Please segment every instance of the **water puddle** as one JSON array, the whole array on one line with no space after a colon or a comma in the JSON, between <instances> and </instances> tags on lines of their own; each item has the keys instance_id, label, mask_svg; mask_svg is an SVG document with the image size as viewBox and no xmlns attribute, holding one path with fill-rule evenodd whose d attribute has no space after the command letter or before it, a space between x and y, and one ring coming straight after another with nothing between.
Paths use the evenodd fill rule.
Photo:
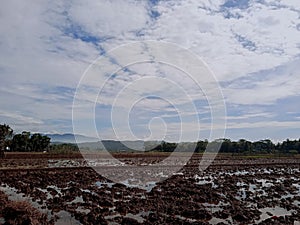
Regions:
<instances>
[{"instance_id":1,"label":"water puddle","mask_svg":"<svg viewBox=\"0 0 300 225\"><path fill-rule=\"evenodd\" d=\"M19 191L15 188L7 185L2 185L4 186L0 186L0 190L4 192L8 197L9 200L14 201L26 201L30 203L33 207L37 209L42 213L46 214L49 220L53 217L52 212L45 207L44 209L43 206L46 206L44 202L44 204L40 204L35 201L34 202L32 197L30 197L24 196L24 193L16 193ZM66 225L70 224L71 225L82 224L74 218L73 218L71 214L65 211L61 211L57 213L54 214L60 217L59 218L55 223L55 224L62 225ZM55 186L47 186L49 187L59 189ZM41 191L46 192L44 191L48 191L44 189L41 189Z\"/></svg>"},{"instance_id":2,"label":"water puddle","mask_svg":"<svg viewBox=\"0 0 300 225\"><path fill-rule=\"evenodd\" d=\"M106 188L104 187L112 188L112 186L116 183L108 182L104 182L98 181L95 183L97 187L98 186L100 188Z\"/></svg>"},{"instance_id":3,"label":"water puddle","mask_svg":"<svg viewBox=\"0 0 300 225\"><path fill-rule=\"evenodd\" d=\"M46 206L44 204L42 205L38 203L35 201L33 201L31 197L27 197L23 194L25 193L18 193L18 191L16 188L8 186L9 185L3 185L5 186L1 186L0 189L2 191L8 196L8 200L13 201L25 201L29 202L32 206L36 208L41 212L47 214L48 216L52 213L46 209L43 209L42 206Z\"/></svg>"},{"instance_id":4,"label":"water puddle","mask_svg":"<svg viewBox=\"0 0 300 225\"><path fill-rule=\"evenodd\" d=\"M92 210L84 208L80 206L76 209L76 211L87 214Z\"/></svg>"},{"instance_id":5,"label":"water puddle","mask_svg":"<svg viewBox=\"0 0 300 225\"><path fill-rule=\"evenodd\" d=\"M146 220L142 217L144 216L145 217L149 215L152 211L148 211L146 212L141 212L137 214L127 213L124 217L133 219L137 221L138 223L142 223ZM110 215L103 217L107 220L112 220L117 217L122 217L119 213L115 213L117 214ZM113 224L113 222L108 222L108 224Z\"/></svg>"},{"instance_id":6,"label":"water puddle","mask_svg":"<svg viewBox=\"0 0 300 225\"><path fill-rule=\"evenodd\" d=\"M292 214L293 210L291 210L289 211L283 208L276 206L273 208L268 207L264 208L258 210L261 211L260 219L255 222L258 223L259 223L265 220L274 216L278 217L283 216L293 215Z\"/></svg>"},{"instance_id":7,"label":"water puddle","mask_svg":"<svg viewBox=\"0 0 300 225\"><path fill-rule=\"evenodd\" d=\"M229 204L230 203L219 202L218 204L204 203L201 204L204 206L205 206L206 210L212 213L218 212L223 210L222 207L224 206L228 206Z\"/></svg>"},{"instance_id":8,"label":"water puddle","mask_svg":"<svg viewBox=\"0 0 300 225\"><path fill-rule=\"evenodd\" d=\"M222 219L214 217L212 219L208 221L209 223L210 224L215 225L220 224L224 224L229 225L233 224L233 221L231 217L230 217L227 219Z\"/></svg>"},{"instance_id":9,"label":"water puddle","mask_svg":"<svg viewBox=\"0 0 300 225\"><path fill-rule=\"evenodd\" d=\"M71 160L48 160L48 166L49 168L66 167L77 167L85 165L79 161Z\"/></svg>"},{"instance_id":10,"label":"water puddle","mask_svg":"<svg viewBox=\"0 0 300 225\"><path fill-rule=\"evenodd\" d=\"M125 166L126 164L125 162L117 161L113 160L113 161L109 159L98 159L96 160L86 159L86 162L87 166L92 167L109 166Z\"/></svg>"},{"instance_id":11,"label":"water puddle","mask_svg":"<svg viewBox=\"0 0 300 225\"><path fill-rule=\"evenodd\" d=\"M183 176L184 175L183 172L176 172L178 173L173 173L173 175Z\"/></svg>"},{"instance_id":12,"label":"water puddle","mask_svg":"<svg viewBox=\"0 0 300 225\"><path fill-rule=\"evenodd\" d=\"M260 186L264 188L268 188L274 186L274 184L270 181L266 179L255 179L256 182L259 183Z\"/></svg>"},{"instance_id":13,"label":"water puddle","mask_svg":"<svg viewBox=\"0 0 300 225\"><path fill-rule=\"evenodd\" d=\"M59 218L55 223L55 225L81 225L81 223L79 221L72 217L72 215L66 211L60 211L60 212L56 214L57 216L58 214Z\"/></svg>"},{"instance_id":14,"label":"water puddle","mask_svg":"<svg viewBox=\"0 0 300 225\"><path fill-rule=\"evenodd\" d=\"M70 202L71 204L74 203L84 203L84 201L82 197L83 196L76 196L74 200Z\"/></svg>"},{"instance_id":15,"label":"water puddle","mask_svg":"<svg viewBox=\"0 0 300 225\"><path fill-rule=\"evenodd\" d=\"M299 207L300 207L300 201L296 200L292 203L295 205Z\"/></svg>"},{"instance_id":16,"label":"water puddle","mask_svg":"<svg viewBox=\"0 0 300 225\"><path fill-rule=\"evenodd\" d=\"M238 176L251 175L249 174L253 175L253 172L248 171L244 170L237 170L239 171L231 172L223 172L223 174L233 176L233 175Z\"/></svg>"},{"instance_id":17,"label":"water puddle","mask_svg":"<svg viewBox=\"0 0 300 225\"><path fill-rule=\"evenodd\" d=\"M194 177L195 181L196 179L196 184L199 185L212 184L212 188L218 188L218 186L219 185L215 184L214 180L218 178L216 178L210 175L208 176L200 176L196 174Z\"/></svg>"},{"instance_id":18,"label":"water puddle","mask_svg":"<svg viewBox=\"0 0 300 225\"><path fill-rule=\"evenodd\" d=\"M175 215L175 218L177 218L184 221L193 222L197 222L197 220L185 217L184 217L180 215Z\"/></svg>"},{"instance_id":19,"label":"water puddle","mask_svg":"<svg viewBox=\"0 0 300 225\"><path fill-rule=\"evenodd\" d=\"M121 183L125 185L130 188L138 188L144 190L146 190L146 192L151 192L152 189L157 186L156 183L157 182L152 181L144 183L143 183L140 181L136 179L128 179L121 182Z\"/></svg>"},{"instance_id":20,"label":"water puddle","mask_svg":"<svg viewBox=\"0 0 300 225\"><path fill-rule=\"evenodd\" d=\"M140 213L135 215L130 213L129 213L125 215L125 217L137 220L139 223L143 223L145 219L141 216L145 214Z\"/></svg>"}]
</instances>

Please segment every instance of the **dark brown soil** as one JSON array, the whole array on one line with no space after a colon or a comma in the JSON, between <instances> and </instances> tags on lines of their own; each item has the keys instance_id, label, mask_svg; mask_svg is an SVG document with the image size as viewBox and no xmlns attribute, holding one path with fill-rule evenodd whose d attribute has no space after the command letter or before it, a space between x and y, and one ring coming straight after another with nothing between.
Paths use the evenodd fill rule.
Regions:
<instances>
[{"instance_id":1,"label":"dark brown soil","mask_svg":"<svg viewBox=\"0 0 300 225\"><path fill-rule=\"evenodd\" d=\"M0 191L0 215L7 224L24 224L21 220L31 222L26 224L44 224L59 223L59 212L66 211L77 222L83 224L292 224L296 221L300 221L300 199L300 159L288 158L260 159L246 159L218 158L213 165L201 173L198 167L200 157L195 157L181 171L170 178L159 183L151 190L146 190L135 187L130 187L123 184L114 183L98 174L92 169L88 167L56 168L47 168L48 158L34 158L27 162L28 168L20 167L21 159L17 157L0 161L4 165L8 165L0 169L0 179L2 188L15 188L18 193L30 198L31 203L18 203L8 200L8 196ZM129 157L129 161L133 160L153 163L160 160L159 156L144 158L139 156ZM14 223L10 222L11 215L17 215ZM116 173L125 169L121 167L115 169ZM278 211L272 209L286 210L284 214ZM9 166L7 162L14 163L15 167ZM33 203L39 205L38 210ZM126 154L121 157L126 160ZM36 165L42 165L39 169Z\"/></svg>"}]
</instances>

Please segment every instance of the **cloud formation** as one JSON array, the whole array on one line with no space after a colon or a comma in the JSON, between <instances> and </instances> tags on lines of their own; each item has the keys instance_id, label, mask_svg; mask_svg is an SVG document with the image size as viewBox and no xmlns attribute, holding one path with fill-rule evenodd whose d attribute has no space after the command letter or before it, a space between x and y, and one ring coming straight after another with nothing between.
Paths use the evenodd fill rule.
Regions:
<instances>
[{"instance_id":1,"label":"cloud formation","mask_svg":"<svg viewBox=\"0 0 300 225\"><path fill-rule=\"evenodd\" d=\"M110 50L123 44L139 41L152 40L171 42L189 50L204 60L214 73L223 91L228 113L228 136L233 139L240 138L241 133L250 139L258 138L255 129L265 128L270 134L270 139L279 140L285 138L287 134L294 138L299 138L296 131L299 126L300 46L300 4L297 0L275 1L248 0L236 1L231 0L151 1L93 1L57 1L25 2L13 0L1 5L0 12L0 100L1 106L0 123L9 123L18 131L30 129L42 132L72 132L72 104L77 85L88 67L98 56L106 56L112 67L118 67L118 61L108 54ZM172 66L154 63L141 63L129 66L115 74L106 84L97 101L96 111L99 115L97 126L105 138L114 137L110 122L110 109L120 90L141 78L151 76L169 80L182 87L196 106L204 138L208 138L211 121L208 102L205 95L186 74ZM162 123L151 118L162 118L169 129L169 136L178 136L176 132L180 123L176 109L167 100L156 98L144 98L133 107L130 121L138 137L149 136L149 126L155 130L162 129ZM160 91L159 95L168 97L175 92L171 83L150 81L138 87L153 95L153 86ZM99 92L99 86L106 81L107 75L98 76L98 69L94 67L95 79L86 85L87 91L83 97L87 102L94 101L93 96ZM117 107L125 107L135 95L137 90L132 86ZM82 133L89 135L89 128L84 123L86 115L82 113ZM178 105L184 106L186 98L174 95ZM191 133L197 129L190 120L189 128ZM277 132L270 132L273 126ZM127 135L123 129L125 140ZM147 54L147 49L141 49Z\"/></svg>"}]
</instances>

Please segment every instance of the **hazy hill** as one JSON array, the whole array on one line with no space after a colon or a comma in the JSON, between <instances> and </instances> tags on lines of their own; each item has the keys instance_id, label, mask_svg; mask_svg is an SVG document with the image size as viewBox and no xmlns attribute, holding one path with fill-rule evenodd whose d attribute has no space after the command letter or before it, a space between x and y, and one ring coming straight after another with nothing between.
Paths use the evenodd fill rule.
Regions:
<instances>
[{"instance_id":1,"label":"hazy hill","mask_svg":"<svg viewBox=\"0 0 300 225\"><path fill-rule=\"evenodd\" d=\"M75 139L75 135L70 133L66 133L64 134L46 134L47 136L51 138L51 142L54 143L58 143L56 142L63 143L76 143ZM98 140L98 139L82 135L76 135L76 136L79 141L79 143L84 142L97 142Z\"/></svg>"},{"instance_id":2,"label":"hazy hill","mask_svg":"<svg viewBox=\"0 0 300 225\"><path fill-rule=\"evenodd\" d=\"M157 146L161 142L155 141L151 141L145 142L140 140L134 141L124 141L106 140L102 140L101 143L98 139L82 135L76 135L76 137L78 141L78 146L81 148L93 150L98 150L105 149L109 151L127 151L132 150L143 151L146 147L146 151L147 150L151 149ZM76 143L75 139L75 135L70 133L65 133L67 134L46 134L47 136L51 138L51 143Z\"/></svg>"}]
</instances>

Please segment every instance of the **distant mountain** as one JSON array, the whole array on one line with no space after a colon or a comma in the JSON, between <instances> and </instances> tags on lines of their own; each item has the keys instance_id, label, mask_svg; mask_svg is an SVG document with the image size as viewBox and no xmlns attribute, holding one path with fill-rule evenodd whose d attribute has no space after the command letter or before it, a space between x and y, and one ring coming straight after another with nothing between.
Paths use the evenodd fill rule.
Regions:
<instances>
[{"instance_id":1,"label":"distant mountain","mask_svg":"<svg viewBox=\"0 0 300 225\"><path fill-rule=\"evenodd\" d=\"M75 136L75 135L70 133L67 133L63 134L44 134L51 138L51 143L59 142L60 143L76 143ZM99 140L96 138L90 137L82 135L76 135L76 137L79 143L86 142L96 142Z\"/></svg>"},{"instance_id":2,"label":"distant mountain","mask_svg":"<svg viewBox=\"0 0 300 225\"><path fill-rule=\"evenodd\" d=\"M51 138L51 143L76 143L75 136L76 136L77 141L79 148L85 149L96 150L102 150L106 149L108 151L125 151L136 150L138 151L149 150L159 145L161 143L158 141L149 141L145 142L141 140L133 141L123 141L107 140L103 140L99 141L99 139L82 135L75 135L70 133L67 133L63 134L44 134Z\"/></svg>"},{"instance_id":3,"label":"distant mountain","mask_svg":"<svg viewBox=\"0 0 300 225\"><path fill-rule=\"evenodd\" d=\"M76 143L75 136L76 136L78 147L81 149L98 150L102 150L106 149L108 151L128 151L135 150L140 151L153 149L161 143L158 141L149 141L145 142L141 140L133 141L123 141L107 140L103 140L99 141L99 139L86 136L82 135L76 135L69 133L65 133L67 134L44 134L51 138L51 143Z\"/></svg>"},{"instance_id":4,"label":"distant mountain","mask_svg":"<svg viewBox=\"0 0 300 225\"><path fill-rule=\"evenodd\" d=\"M105 140L101 140L103 141L93 142L86 142L78 144L79 148L83 149L96 150L118 151L147 151L152 149L158 146L161 143L158 141L149 141L145 142L141 140L133 141L125 141Z\"/></svg>"}]
</instances>

